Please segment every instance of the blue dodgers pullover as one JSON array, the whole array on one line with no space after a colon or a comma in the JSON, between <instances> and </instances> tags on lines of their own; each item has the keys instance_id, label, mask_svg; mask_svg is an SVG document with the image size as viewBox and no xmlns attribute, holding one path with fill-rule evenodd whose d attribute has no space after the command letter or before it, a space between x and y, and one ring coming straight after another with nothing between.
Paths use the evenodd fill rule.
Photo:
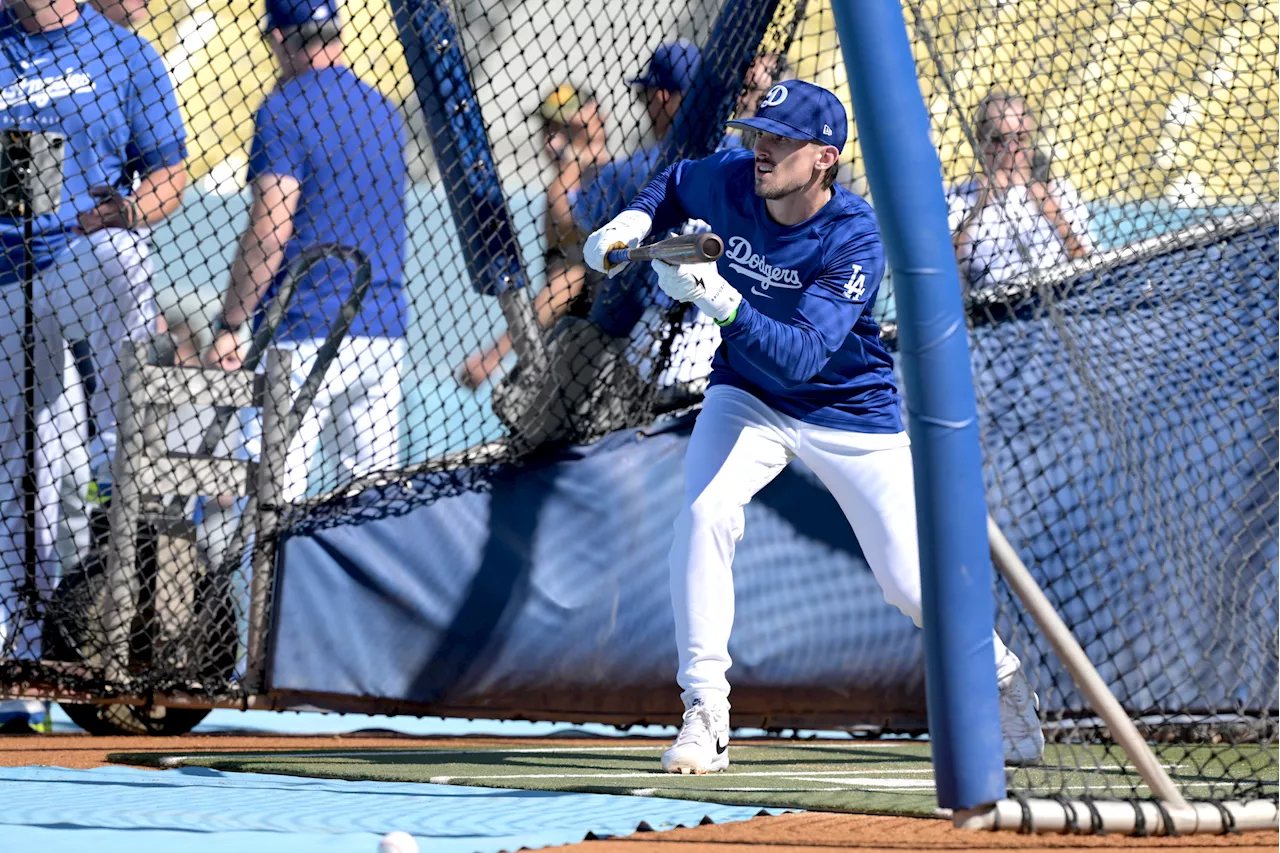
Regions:
<instances>
[{"instance_id":1,"label":"blue dodgers pullover","mask_svg":"<svg viewBox=\"0 0 1280 853\"><path fill-rule=\"evenodd\" d=\"M56 211L39 216L33 223L34 262L38 270L50 266L68 244L78 215L99 204L90 188L110 186L128 194L136 176L180 164L186 156L186 136L173 87L162 59L144 39L115 25L88 6L81 5L76 19L64 27L28 34L11 8L0 9L0 127L59 134L65 140L62 197ZM0 286L19 283L23 258L23 222L0 217Z\"/></svg>"},{"instance_id":2,"label":"blue dodgers pullover","mask_svg":"<svg viewBox=\"0 0 1280 853\"><path fill-rule=\"evenodd\" d=\"M672 165L648 184L628 207L653 217L653 233L662 233L689 218L705 220L726 243L725 255L716 263L720 274L744 296L734 320L722 328L723 343L716 354L710 383L740 387L782 413L808 423L867 433L902 432L901 403L892 369L892 358L880 342L880 329L867 308L874 304L886 261L874 213L863 199L837 185L829 202L809 220L790 227L773 222L762 199L754 193L754 153L738 149Z\"/></svg>"}]
</instances>

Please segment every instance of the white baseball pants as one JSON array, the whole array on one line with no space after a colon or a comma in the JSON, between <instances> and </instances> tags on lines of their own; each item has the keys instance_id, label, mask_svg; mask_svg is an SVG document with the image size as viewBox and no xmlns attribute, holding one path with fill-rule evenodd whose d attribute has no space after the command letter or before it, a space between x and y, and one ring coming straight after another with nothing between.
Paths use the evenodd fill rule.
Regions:
<instances>
[{"instance_id":1,"label":"white baseball pants","mask_svg":"<svg viewBox=\"0 0 1280 853\"><path fill-rule=\"evenodd\" d=\"M685 505L677 519L670 557L672 598L679 658L678 680L686 706L699 696L726 701L730 688L725 674L731 665L728 647L734 616L734 588L731 568L736 546L744 532L744 507L756 493L778 475L793 458L804 461L838 501L888 602L921 625L921 594L912 462L908 434L869 434L811 425L782 414L741 389L719 385L709 388L689 442L685 465ZM1002 675L1019 667L1018 659L995 637L997 671Z\"/></svg>"},{"instance_id":2,"label":"white baseball pants","mask_svg":"<svg viewBox=\"0 0 1280 853\"><path fill-rule=\"evenodd\" d=\"M37 277L35 289L37 317L49 317L58 336L57 344L66 348L68 340L84 339L90 342L98 383L89 405L98 427L98 440L102 445L101 457L93 460L96 466L113 458L116 442L115 412L121 384L118 356L124 342L142 343L154 336L157 310L151 284L152 268L147 244L141 235L124 229L107 229L74 239L51 267Z\"/></svg>"},{"instance_id":3,"label":"white baseball pants","mask_svg":"<svg viewBox=\"0 0 1280 853\"><path fill-rule=\"evenodd\" d=\"M325 493L374 471L399 465L401 385L399 365L405 351L403 338L357 337L344 340L291 444L286 457L284 500L291 502L301 499L309 490ZM312 368L322 341L312 339L279 345L293 350L291 369L292 386L295 397ZM245 425L247 450L256 457L261 447L261 420L256 416Z\"/></svg>"},{"instance_id":4,"label":"white baseball pants","mask_svg":"<svg viewBox=\"0 0 1280 853\"><path fill-rule=\"evenodd\" d=\"M284 501L295 502L310 493L326 493L371 472L398 466L400 450L400 364L404 351L404 339L355 337L344 340L286 454ZM243 510L242 501L225 506L211 496L203 502L197 535L212 565L221 565ZM241 446L246 457L260 459L262 427L260 411L242 409L231 433L224 437L226 447ZM295 398L314 364L321 339L277 344L294 352L291 362L291 389ZM244 552L237 557L247 570L248 541ZM265 370L265 358L258 370Z\"/></svg>"},{"instance_id":5,"label":"white baseball pants","mask_svg":"<svg viewBox=\"0 0 1280 853\"><path fill-rule=\"evenodd\" d=\"M150 280L151 269L146 243L135 233L120 229L109 229L73 239L52 265L37 275L32 291L37 330L35 345L37 449L37 520L38 588L45 597L58 578L56 532L59 525L59 492L73 476L75 495L82 500L89 481L83 413L83 386L73 366L68 340L87 339L92 346L99 379L90 407L96 419L105 453L110 453L115 447L115 409L120 383L117 355L125 341L143 342L153 333L156 312ZM23 451L25 414L23 344L24 305L21 284L0 287L0 396L4 410L0 416L0 454L3 458L0 497L0 638L10 634L17 589L24 579ZM8 651L22 656L39 654L38 625L27 625Z\"/></svg>"}]
</instances>

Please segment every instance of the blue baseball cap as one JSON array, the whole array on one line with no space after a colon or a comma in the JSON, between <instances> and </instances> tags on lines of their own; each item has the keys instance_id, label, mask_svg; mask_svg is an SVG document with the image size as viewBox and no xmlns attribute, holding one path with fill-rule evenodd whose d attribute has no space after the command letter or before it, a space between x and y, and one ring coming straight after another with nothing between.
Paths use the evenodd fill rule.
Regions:
<instances>
[{"instance_id":1,"label":"blue baseball cap","mask_svg":"<svg viewBox=\"0 0 1280 853\"><path fill-rule=\"evenodd\" d=\"M661 45L654 52L647 69L643 75L628 81L630 85L636 85L651 89L658 89L675 92L687 92L695 79L700 62L700 51L696 44L686 39L679 39L673 42Z\"/></svg>"},{"instance_id":2,"label":"blue baseball cap","mask_svg":"<svg viewBox=\"0 0 1280 853\"><path fill-rule=\"evenodd\" d=\"M846 111L837 97L827 89L804 81L792 80L779 83L768 90L754 117L729 121L729 126L756 130L776 134L784 137L828 144L842 150L847 139L848 125Z\"/></svg>"},{"instance_id":3,"label":"blue baseball cap","mask_svg":"<svg viewBox=\"0 0 1280 853\"><path fill-rule=\"evenodd\" d=\"M280 29L300 26L307 23L321 23L338 19L339 15L337 0L266 0L266 17L267 27L271 29Z\"/></svg>"}]
</instances>

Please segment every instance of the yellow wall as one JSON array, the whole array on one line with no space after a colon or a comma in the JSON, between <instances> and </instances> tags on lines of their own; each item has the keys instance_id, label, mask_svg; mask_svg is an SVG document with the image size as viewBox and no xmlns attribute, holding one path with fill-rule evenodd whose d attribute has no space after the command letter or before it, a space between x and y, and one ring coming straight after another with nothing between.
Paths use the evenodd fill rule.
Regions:
<instances>
[{"instance_id":1,"label":"yellow wall","mask_svg":"<svg viewBox=\"0 0 1280 853\"><path fill-rule=\"evenodd\" d=\"M171 67L189 136L191 177L200 178L227 161L234 167L243 163L247 144L252 135L252 114L276 78L276 62L261 36L262 0L212 0L197 4L182 0L152 0L152 20L138 30L156 46ZM340 0L347 41L347 60L364 81L376 86L400 104L414 87L407 70L390 5L386 0Z\"/></svg>"},{"instance_id":2,"label":"yellow wall","mask_svg":"<svg viewBox=\"0 0 1280 853\"><path fill-rule=\"evenodd\" d=\"M914 0L903 5L914 33L929 29L955 92L954 104L921 37L914 38L921 88L933 116L933 128L948 180L959 180L972 172L974 159L961 125L990 85L1023 91L1041 118L1043 145L1088 198L1153 198L1179 186L1199 187L1209 201L1273 200L1278 128L1277 17L1274 5L1201 0ZM252 112L274 80L275 64L260 36L261 0L154 0L152 22L141 29L170 61L191 140L191 171L198 178L221 164L234 170L243 163L244 148L252 132ZM349 60L363 78L400 102L413 91L387 0L344 0ZM849 95L829 0L810 0L789 53L800 77L834 89L848 105ZM778 24L794 14L794 0L783 0ZM856 161L856 141L845 156Z\"/></svg>"},{"instance_id":3,"label":"yellow wall","mask_svg":"<svg viewBox=\"0 0 1280 853\"><path fill-rule=\"evenodd\" d=\"M1156 0L1130 3L1087 0L924 0L903 4L914 39L921 89L933 119L933 130L948 181L961 180L973 170L974 156L962 128L989 87L1016 88L1028 98L1042 122L1041 144L1088 198L1147 199L1183 185L1200 186L1207 202L1233 203L1274 200L1278 126L1277 40L1280 30L1274 5L1203 0ZM849 94L828 0L810 2L790 52L800 77L834 89L848 106ZM925 49L925 27L936 46L937 59ZM954 96L949 95L941 72L949 76ZM845 156L856 160L856 145Z\"/></svg>"}]
</instances>

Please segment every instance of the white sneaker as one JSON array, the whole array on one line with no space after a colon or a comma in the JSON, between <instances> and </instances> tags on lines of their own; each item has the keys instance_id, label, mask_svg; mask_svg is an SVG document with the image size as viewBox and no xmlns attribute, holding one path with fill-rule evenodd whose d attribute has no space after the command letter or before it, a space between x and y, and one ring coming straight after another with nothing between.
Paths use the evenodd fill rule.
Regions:
<instances>
[{"instance_id":1,"label":"white sneaker","mask_svg":"<svg viewBox=\"0 0 1280 853\"><path fill-rule=\"evenodd\" d=\"M1003 738L1005 763L1009 765L1023 765L1038 764L1043 760L1045 742L1038 715L1039 701L1020 668L999 681L999 706Z\"/></svg>"},{"instance_id":2,"label":"white sneaker","mask_svg":"<svg viewBox=\"0 0 1280 853\"><path fill-rule=\"evenodd\" d=\"M710 703L698 699L684 712L682 726L673 746L663 754L661 761L664 772L684 774L702 774L724 771L729 767L728 749L729 737L729 710L726 703Z\"/></svg>"}]
</instances>

